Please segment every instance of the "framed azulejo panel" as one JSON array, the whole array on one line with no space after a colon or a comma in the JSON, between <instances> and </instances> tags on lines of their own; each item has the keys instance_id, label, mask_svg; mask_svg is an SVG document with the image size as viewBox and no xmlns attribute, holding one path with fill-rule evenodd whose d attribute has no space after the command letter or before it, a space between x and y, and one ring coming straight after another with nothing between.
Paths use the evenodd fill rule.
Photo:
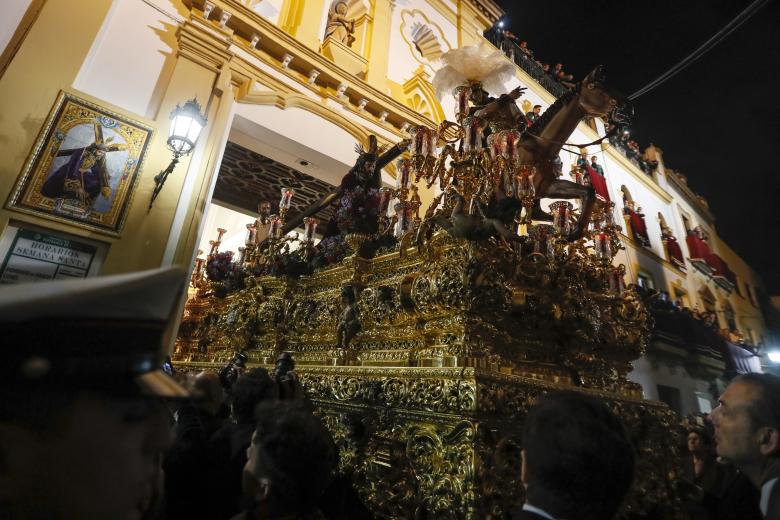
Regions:
<instances>
[{"instance_id":1,"label":"framed azulejo panel","mask_svg":"<svg viewBox=\"0 0 780 520\"><path fill-rule=\"evenodd\" d=\"M113 236L119 236L126 217L153 131L151 127L128 116L106 108L67 92L60 92L7 203L9 209L46 217Z\"/></svg>"}]
</instances>

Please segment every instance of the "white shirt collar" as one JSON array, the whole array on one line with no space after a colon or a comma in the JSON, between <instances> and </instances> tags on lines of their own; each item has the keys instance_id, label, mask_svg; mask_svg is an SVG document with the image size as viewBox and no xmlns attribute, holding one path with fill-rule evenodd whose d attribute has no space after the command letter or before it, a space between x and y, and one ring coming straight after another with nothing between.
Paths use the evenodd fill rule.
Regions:
<instances>
[{"instance_id":1,"label":"white shirt collar","mask_svg":"<svg viewBox=\"0 0 780 520\"><path fill-rule=\"evenodd\" d=\"M527 503L523 505L522 510L528 511L549 520L556 520L555 518L545 511L541 509Z\"/></svg>"},{"instance_id":2,"label":"white shirt collar","mask_svg":"<svg viewBox=\"0 0 780 520\"><path fill-rule=\"evenodd\" d=\"M763 516L766 517L768 510L769 502L772 490L774 486L777 482L780 477L776 477L765 482L761 487L760 508Z\"/></svg>"}]
</instances>

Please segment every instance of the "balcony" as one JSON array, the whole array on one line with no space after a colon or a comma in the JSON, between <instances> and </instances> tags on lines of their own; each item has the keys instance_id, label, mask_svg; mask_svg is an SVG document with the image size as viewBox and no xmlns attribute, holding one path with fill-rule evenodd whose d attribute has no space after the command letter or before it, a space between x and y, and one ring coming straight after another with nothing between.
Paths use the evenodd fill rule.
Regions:
<instances>
[{"instance_id":1,"label":"balcony","mask_svg":"<svg viewBox=\"0 0 780 520\"><path fill-rule=\"evenodd\" d=\"M492 44L503 52L512 61L519 67L527 73L550 93L557 98L565 94L568 89L556 81L553 77L546 73L540 65L526 55L514 41L504 38L502 34L493 28L483 32L483 36Z\"/></svg>"}]
</instances>

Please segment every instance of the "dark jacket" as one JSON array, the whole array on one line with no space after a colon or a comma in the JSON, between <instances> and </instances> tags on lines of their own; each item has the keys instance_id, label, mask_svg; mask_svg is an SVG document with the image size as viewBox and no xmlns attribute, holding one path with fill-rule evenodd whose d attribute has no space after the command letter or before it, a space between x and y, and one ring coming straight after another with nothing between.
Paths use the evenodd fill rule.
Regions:
<instances>
[{"instance_id":1,"label":"dark jacket","mask_svg":"<svg viewBox=\"0 0 780 520\"><path fill-rule=\"evenodd\" d=\"M549 520L544 517L535 513L529 511L523 510L518 510L513 513L511 517L512 520Z\"/></svg>"},{"instance_id":2,"label":"dark jacket","mask_svg":"<svg viewBox=\"0 0 780 520\"><path fill-rule=\"evenodd\" d=\"M768 506L767 514L764 518L767 520L780 520L780 479L774 485L771 491Z\"/></svg>"},{"instance_id":3,"label":"dark jacket","mask_svg":"<svg viewBox=\"0 0 780 520\"><path fill-rule=\"evenodd\" d=\"M714 494L705 494L704 505L710 515L711 520L763 520L759 507L760 492L745 475L730 465L720 465L723 472L723 479L720 487Z\"/></svg>"}]
</instances>

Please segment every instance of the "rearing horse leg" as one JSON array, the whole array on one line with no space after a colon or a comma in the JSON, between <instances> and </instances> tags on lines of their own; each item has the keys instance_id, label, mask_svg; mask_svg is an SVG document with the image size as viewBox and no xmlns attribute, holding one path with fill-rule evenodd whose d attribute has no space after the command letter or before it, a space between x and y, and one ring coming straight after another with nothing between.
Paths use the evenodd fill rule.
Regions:
<instances>
[{"instance_id":1,"label":"rearing horse leg","mask_svg":"<svg viewBox=\"0 0 780 520\"><path fill-rule=\"evenodd\" d=\"M541 197L557 199L568 199L577 198L581 200L581 213L574 229L569 235L569 240L575 240L581 238L590 219L595 201L595 191L593 187L580 185L570 181L559 179L550 183Z\"/></svg>"}]
</instances>

